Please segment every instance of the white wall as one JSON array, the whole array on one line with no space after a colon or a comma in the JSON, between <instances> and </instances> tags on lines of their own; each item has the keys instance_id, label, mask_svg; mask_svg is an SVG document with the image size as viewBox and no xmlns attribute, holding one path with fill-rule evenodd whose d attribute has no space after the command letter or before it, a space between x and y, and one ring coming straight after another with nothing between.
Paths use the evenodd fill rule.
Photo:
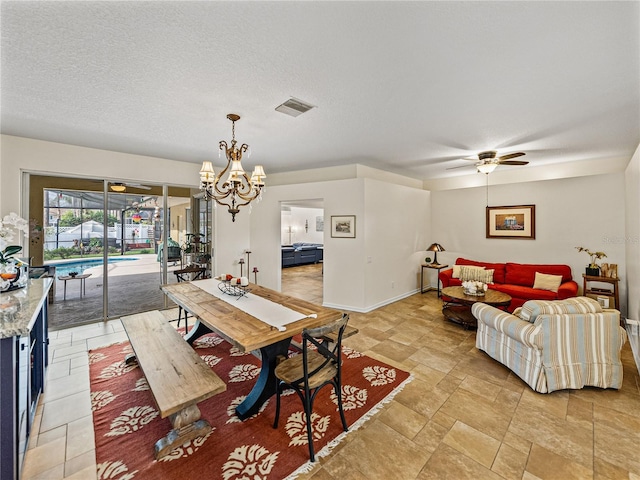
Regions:
<instances>
[{"instance_id":1,"label":"white wall","mask_svg":"<svg viewBox=\"0 0 640 480\"><path fill-rule=\"evenodd\" d=\"M281 228L282 236L281 241L282 245L286 245L294 243L317 243L322 244L324 240L324 229L316 231L316 217L324 218L324 209L320 208L294 207L293 206L282 212L281 219ZM287 231L290 225L292 230L291 236ZM306 224L309 229L304 229Z\"/></svg>"},{"instance_id":2,"label":"white wall","mask_svg":"<svg viewBox=\"0 0 640 480\"><path fill-rule=\"evenodd\" d=\"M432 229L437 240L447 251L438 254L439 263L453 264L458 256L477 260L501 262L567 264L571 267L574 278L582 289L582 275L589 259L587 255L576 250L575 246L581 246L594 250L603 251L607 254L606 263L617 263L620 278L621 308L625 310L626 294L625 245L619 240L625 236L625 182L623 173L505 185L489 186L489 205L497 206L536 204L536 240L512 239L486 239L486 187L432 192L433 218Z\"/></svg>"},{"instance_id":3,"label":"white wall","mask_svg":"<svg viewBox=\"0 0 640 480\"><path fill-rule=\"evenodd\" d=\"M325 227L323 242L324 246L324 305L356 311L366 311L417 291L416 273L422 253L413 252L426 236L425 230L429 220L429 192L413 188L366 178L351 179L269 187L262 202L254 208L251 225L251 247L260 271L259 284L279 290L281 281L280 218L280 202L323 198ZM330 232L331 215L356 215L356 238L332 238ZM366 262L371 256L371 263Z\"/></svg>"},{"instance_id":4,"label":"white wall","mask_svg":"<svg viewBox=\"0 0 640 480\"><path fill-rule=\"evenodd\" d=\"M625 201L626 205L624 246L626 258L626 278L622 277L622 282L625 286L628 293L627 304L627 317L633 319L640 319L640 145L628 165L625 174Z\"/></svg>"}]
</instances>

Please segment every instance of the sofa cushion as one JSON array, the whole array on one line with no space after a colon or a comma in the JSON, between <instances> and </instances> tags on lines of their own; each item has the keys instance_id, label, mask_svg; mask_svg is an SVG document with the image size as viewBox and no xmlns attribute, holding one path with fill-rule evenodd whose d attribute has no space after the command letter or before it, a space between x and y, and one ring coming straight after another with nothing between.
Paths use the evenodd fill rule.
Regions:
<instances>
[{"instance_id":1,"label":"sofa cushion","mask_svg":"<svg viewBox=\"0 0 640 480\"><path fill-rule=\"evenodd\" d=\"M463 268L471 270L471 269L482 270L486 269L482 266L460 265L455 264L453 267L452 278L461 278L461 272Z\"/></svg>"},{"instance_id":2,"label":"sofa cushion","mask_svg":"<svg viewBox=\"0 0 640 480\"><path fill-rule=\"evenodd\" d=\"M461 282L470 281L478 281L484 283L489 284L493 283L493 279L494 269L488 270L471 266L461 266L460 279Z\"/></svg>"},{"instance_id":3,"label":"sofa cushion","mask_svg":"<svg viewBox=\"0 0 640 480\"><path fill-rule=\"evenodd\" d=\"M515 308L520 305L525 301L532 299L532 298L546 300L558 300L557 294L548 290L535 289L531 287L527 287L518 285L504 284L499 284L495 283L490 286L491 289L505 293L509 295L514 299L523 299L519 302L512 302L510 309Z\"/></svg>"},{"instance_id":4,"label":"sofa cushion","mask_svg":"<svg viewBox=\"0 0 640 480\"><path fill-rule=\"evenodd\" d=\"M557 293L562 281L562 276L558 275L549 275L538 272L536 272L535 277L533 288L538 289L548 290Z\"/></svg>"},{"instance_id":5,"label":"sofa cushion","mask_svg":"<svg viewBox=\"0 0 640 480\"><path fill-rule=\"evenodd\" d=\"M480 262L459 257L455 263L458 265L468 265L484 267L486 269L493 269L494 273L493 277L494 283L505 283L505 263L494 263ZM533 285L533 282L530 284Z\"/></svg>"},{"instance_id":6,"label":"sofa cushion","mask_svg":"<svg viewBox=\"0 0 640 480\"><path fill-rule=\"evenodd\" d=\"M506 263L505 281L503 283L532 287L535 282L535 276L536 272L552 275L562 275L562 283L572 280L571 268L567 265L555 264L548 265L538 264L528 264Z\"/></svg>"},{"instance_id":7,"label":"sofa cushion","mask_svg":"<svg viewBox=\"0 0 640 480\"><path fill-rule=\"evenodd\" d=\"M598 313L602 312L602 308L596 300L588 297L575 297L567 299L555 301L534 300L530 300L524 303L519 313L519 317L524 320L533 323L539 315L546 314L571 314Z\"/></svg>"}]
</instances>

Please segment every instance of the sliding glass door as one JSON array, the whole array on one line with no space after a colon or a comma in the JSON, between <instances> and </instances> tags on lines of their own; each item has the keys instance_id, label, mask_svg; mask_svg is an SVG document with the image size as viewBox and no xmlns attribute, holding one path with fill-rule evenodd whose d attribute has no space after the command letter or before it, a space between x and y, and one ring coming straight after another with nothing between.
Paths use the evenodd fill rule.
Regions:
<instances>
[{"instance_id":1,"label":"sliding glass door","mask_svg":"<svg viewBox=\"0 0 640 480\"><path fill-rule=\"evenodd\" d=\"M54 329L99 321L148 310L163 309L171 306L159 288L162 283L176 282L174 272L199 259L195 254L200 251L200 234L203 222L208 239L210 222L206 212L202 214L200 201L192 198L190 189L170 186L129 184L94 180L39 176L31 175L30 180L30 200L39 202L39 210L30 204L30 216L42 230L41 238L31 242L32 265L47 271L54 279L54 292L50 309L50 326ZM185 253L194 242L199 245L189 257Z\"/></svg>"}]
</instances>

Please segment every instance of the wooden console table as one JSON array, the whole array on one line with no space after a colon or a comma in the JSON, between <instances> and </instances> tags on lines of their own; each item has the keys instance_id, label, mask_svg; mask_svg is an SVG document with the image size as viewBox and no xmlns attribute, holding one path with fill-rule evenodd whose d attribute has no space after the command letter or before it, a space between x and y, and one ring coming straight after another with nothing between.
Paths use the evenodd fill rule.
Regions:
<instances>
[{"instance_id":1,"label":"wooden console table","mask_svg":"<svg viewBox=\"0 0 640 480\"><path fill-rule=\"evenodd\" d=\"M612 297L614 300L614 304L613 308L620 310L619 294L618 289L619 278L614 278L598 276L592 276L583 274L583 295L587 296L591 295ZM590 287L590 282L595 282L606 283L612 285L612 289L606 288Z\"/></svg>"}]
</instances>

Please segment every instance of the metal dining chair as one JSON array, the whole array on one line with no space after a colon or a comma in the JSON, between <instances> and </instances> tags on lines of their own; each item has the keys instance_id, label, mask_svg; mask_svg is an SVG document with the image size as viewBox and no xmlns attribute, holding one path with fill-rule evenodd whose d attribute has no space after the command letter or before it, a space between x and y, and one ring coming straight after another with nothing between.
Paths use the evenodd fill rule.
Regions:
<instances>
[{"instance_id":1,"label":"metal dining chair","mask_svg":"<svg viewBox=\"0 0 640 480\"><path fill-rule=\"evenodd\" d=\"M326 385L332 385L336 394L341 421L344 431L348 431L342 404L341 378L342 366L341 356L342 348L342 339L349 317L345 314L342 319L327 325L311 329L305 329L302 333L302 353L282 360L275 369L275 375L277 379L276 402L276 413L273 428L277 428L279 419L281 398L281 393L287 388L292 388L301 400L304 408L306 421L310 460L315 462L311 420L313 408L313 403L319 391ZM334 332L338 332L334 342L328 342L326 336Z\"/></svg>"},{"instance_id":2,"label":"metal dining chair","mask_svg":"<svg viewBox=\"0 0 640 480\"><path fill-rule=\"evenodd\" d=\"M173 271L176 277L177 283L185 281L190 281L199 279L204 277L206 271L206 267L189 266L183 269ZM187 310L183 309L182 306L178 306L179 312L177 320L177 326L180 327L182 316L184 310L185 333L188 333L188 324L187 320L188 314Z\"/></svg>"}]
</instances>

